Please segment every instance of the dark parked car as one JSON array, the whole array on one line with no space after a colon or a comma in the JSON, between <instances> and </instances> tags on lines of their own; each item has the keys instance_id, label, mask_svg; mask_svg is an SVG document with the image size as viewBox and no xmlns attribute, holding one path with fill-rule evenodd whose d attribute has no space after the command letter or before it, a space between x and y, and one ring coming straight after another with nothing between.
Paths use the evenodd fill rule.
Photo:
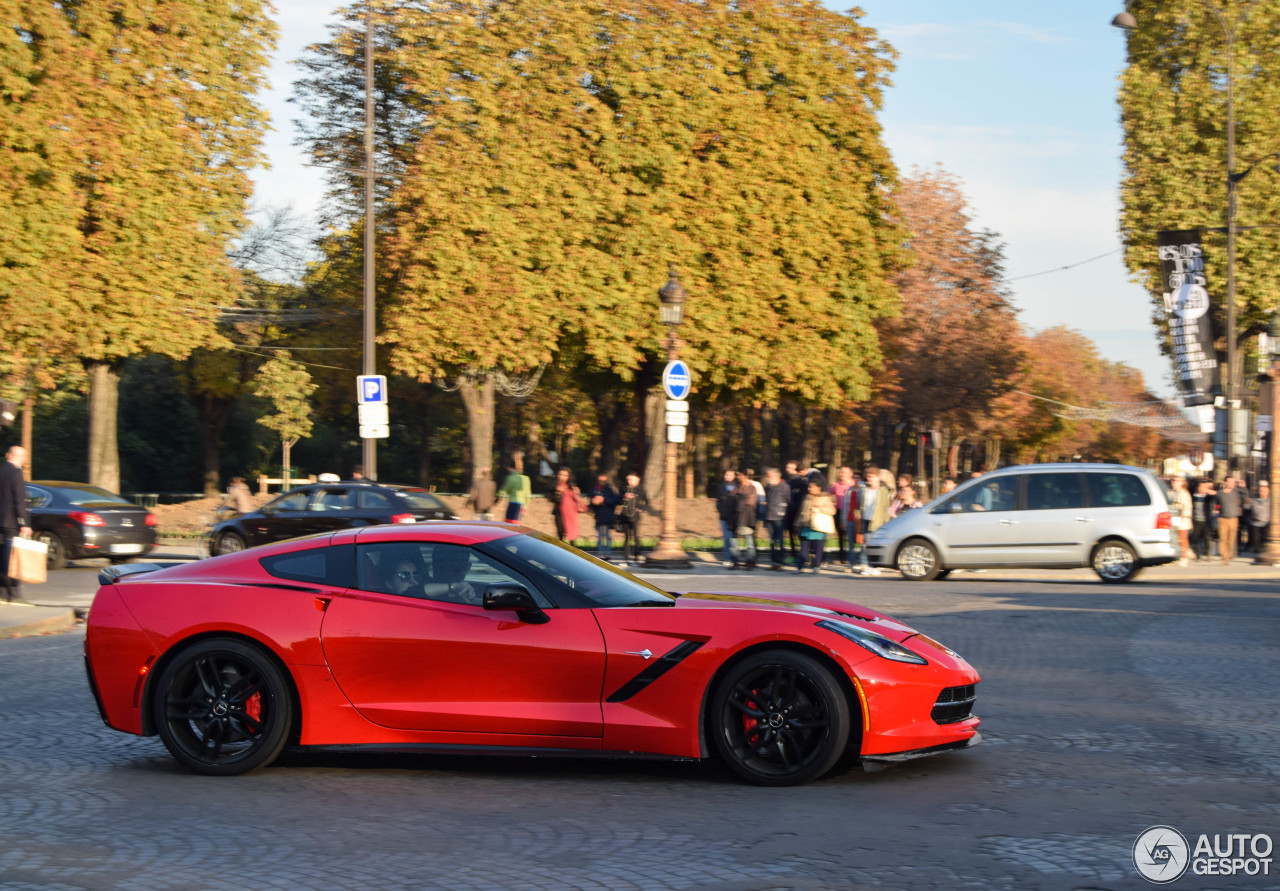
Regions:
<instances>
[{"instance_id":1,"label":"dark parked car","mask_svg":"<svg viewBox=\"0 0 1280 891\"><path fill-rule=\"evenodd\" d=\"M104 557L117 563L148 554L155 548L157 519L150 511L104 489L80 483L60 481L35 481L25 485L34 537L48 546L48 569L62 569L70 558Z\"/></svg>"},{"instance_id":2,"label":"dark parked car","mask_svg":"<svg viewBox=\"0 0 1280 891\"><path fill-rule=\"evenodd\" d=\"M458 519L444 503L423 488L396 484L362 481L308 485L281 495L258 510L233 516L216 524L209 538L209 553L215 555L236 552L246 548L304 535L379 524L408 524L427 520Z\"/></svg>"}]
</instances>

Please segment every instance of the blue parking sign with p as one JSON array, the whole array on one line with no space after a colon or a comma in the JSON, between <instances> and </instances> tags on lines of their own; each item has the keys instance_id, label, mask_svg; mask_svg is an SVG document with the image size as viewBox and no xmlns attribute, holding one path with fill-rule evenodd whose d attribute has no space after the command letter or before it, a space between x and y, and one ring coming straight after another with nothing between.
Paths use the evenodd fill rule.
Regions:
<instances>
[{"instance_id":1,"label":"blue parking sign with p","mask_svg":"<svg viewBox=\"0 0 1280 891\"><path fill-rule=\"evenodd\" d=\"M362 375L357 377L358 404L387 404L387 390L386 377L382 375Z\"/></svg>"}]
</instances>

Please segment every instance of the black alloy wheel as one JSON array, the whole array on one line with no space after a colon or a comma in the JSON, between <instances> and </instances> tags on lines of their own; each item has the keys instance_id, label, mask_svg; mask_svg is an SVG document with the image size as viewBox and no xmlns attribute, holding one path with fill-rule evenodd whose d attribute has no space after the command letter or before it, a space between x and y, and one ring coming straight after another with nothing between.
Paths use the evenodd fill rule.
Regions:
<instances>
[{"instance_id":1,"label":"black alloy wheel","mask_svg":"<svg viewBox=\"0 0 1280 891\"><path fill-rule=\"evenodd\" d=\"M65 547L60 539L55 533L44 531L35 533L35 539L47 545L47 558L46 565L48 571L59 570L66 567L67 559Z\"/></svg>"},{"instance_id":2,"label":"black alloy wheel","mask_svg":"<svg viewBox=\"0 0 1280 891\"><path fill-rule=\"evenodd\" d=\"M219 534L216 540L214 548L214 556L239 552L246 549L247 545L244 539L237 533L231 531L227 531Z\"/></svg>"},{"instance_id":3,"label":"black alloy wheel","mask_svg":"<svg viewBox=\"0 0 1280 891\"><path fill-rule=\"evenodd\" d=\"M845 693L828 669L811 657L793 651L777 650L754 654L732 668L717 686L711 701L711 726L717 751L738 775L756 785L780 786L804 784L829 772L844 753L850 734L850 707Z\"/></svg>"},{"instance_id":4,"label":"black alloy wheel","mask_svg":"<svg viewBox=\"0 0 1280 891\"><path fill-rule=\"evenodd\" d=\"M160 676L153 700L154 721L164 744L176 760L197 773L222 776L237 775L267 765L276 758L285 745L293 720L293 705L287 681L275 662L258 648L233 639L206 639L192 644L171 661Z\"/></svg>"}]
</instances>

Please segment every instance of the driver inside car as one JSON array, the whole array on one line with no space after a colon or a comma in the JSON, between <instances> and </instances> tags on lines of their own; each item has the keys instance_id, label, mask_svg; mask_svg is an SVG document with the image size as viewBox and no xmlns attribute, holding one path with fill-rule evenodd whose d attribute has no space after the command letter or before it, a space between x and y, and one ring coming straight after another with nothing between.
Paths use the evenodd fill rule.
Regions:
<instances>
[{"instance_id":1,"label":"driver inside car","mask_svg":"<svg viewBox=\"0 0 1280 891\"><path fill-rule=\"evenodd\" d=\"M470 567L471 555L467 548L455 545L438 545L433 549L431 580L424 585L424 595L429 599L476 605L481 605L481 595L470 582L466 581L465 577Z\"/></svg>"}]
</instances>

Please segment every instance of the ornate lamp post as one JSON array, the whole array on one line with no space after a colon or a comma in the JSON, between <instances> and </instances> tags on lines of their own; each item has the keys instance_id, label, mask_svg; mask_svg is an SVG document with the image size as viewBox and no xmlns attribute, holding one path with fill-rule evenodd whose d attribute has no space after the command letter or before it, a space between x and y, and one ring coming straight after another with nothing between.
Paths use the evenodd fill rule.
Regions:
<instances>
[{"instance_id":1,"label":"ornate lamp post","mask_svg":"<svg viewBox=\"0 0 1280 891\"><path fill-rule=\"evenodd\" d=\"M1268 350L1271 356L1271 367L1265 375L1269 382L1270 400L1269 412L1271 419L1268 456L1270 491L1270 519L1265 546L1261 554L1255 559L1255 563L1275 566L1280 564L1280 499L1276 496L1280 488L1280 432L1277 428L1280 424L1280 310L1273 310L1270 319L1268 342Z\"/></svg>"},{"instance_id":2,"label":"ornate lamp post","mask_svg":"<svg viewBox=\"0 0 1280 891\"><path fill-rule=\"evenodd\" d=\"M665 448L665 468L663 492L663 528L658 546L646 557L646 566L658 568L687 568L691 565L688 555L681 546L677 530L676 516L677 464L677 442L668 426ZM673 267L669 270L669 281L658 291L660 319L668 328L666 343L668 366L678 360L680 342L677 338L677 331L683 320L684 305L687 295Z\"/></svg>"}]
</instances>

